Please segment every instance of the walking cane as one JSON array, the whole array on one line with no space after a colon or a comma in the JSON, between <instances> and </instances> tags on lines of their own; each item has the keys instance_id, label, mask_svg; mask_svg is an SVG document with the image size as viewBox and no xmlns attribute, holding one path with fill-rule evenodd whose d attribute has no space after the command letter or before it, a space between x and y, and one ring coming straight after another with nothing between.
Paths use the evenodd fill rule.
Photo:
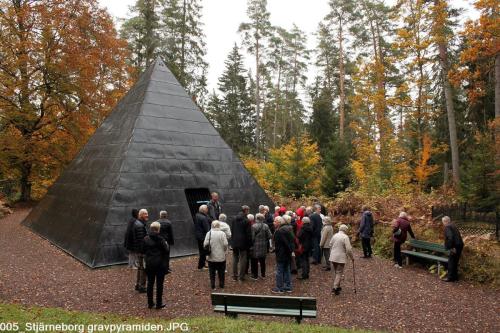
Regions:
<instances>
[{"instance_id":1,"label":"walking cane","mask_svg":"<svg viewBox=\"0 0 500 333\"><path fill-rule=\"evenodd\" d=\"M353 273L354 289L354 293L356 294L357 292L356 288L355 269L354 260L352 260L353 269Z\"/></svg>"}]
</instances>

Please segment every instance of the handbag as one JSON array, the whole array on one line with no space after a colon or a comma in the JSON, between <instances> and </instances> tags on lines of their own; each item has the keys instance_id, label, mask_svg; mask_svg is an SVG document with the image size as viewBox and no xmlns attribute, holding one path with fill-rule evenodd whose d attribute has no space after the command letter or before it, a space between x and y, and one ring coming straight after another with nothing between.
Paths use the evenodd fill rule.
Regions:
<instances>
[{"instance_id":1,"label":"handbag","mask_svg":"<svg viewBox=\"0 0 500 333\"><path fill-rule=\"evenodd\" d=\"M211 231L209 231L209 242L207 246L204 246L204 248L206 255L210 255L211 253Z\"/></svg>"}]
</instances>

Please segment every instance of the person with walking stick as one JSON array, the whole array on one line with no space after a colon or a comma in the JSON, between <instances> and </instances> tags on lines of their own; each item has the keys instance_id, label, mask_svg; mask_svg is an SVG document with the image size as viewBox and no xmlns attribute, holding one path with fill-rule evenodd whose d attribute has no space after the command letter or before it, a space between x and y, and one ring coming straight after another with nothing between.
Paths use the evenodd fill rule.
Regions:
<instances>
[{"instance_id":1,"label":"person with walking stick","mask_svg":"<svg viewBox=\"0 0 500 333\"><path fill-rule=\"evenodd\" d=\"M354 266L354 258L350 241L347 233L348 227L344 224L339 225L339 232L335 234L332 238L330 242L330 256L329 261L332 262L333 274L333 286L332 291L335 295L339 295L342 289L340 286L341 281L345 265L348 259L351 259Z\"/></svg>"}]
</instances>

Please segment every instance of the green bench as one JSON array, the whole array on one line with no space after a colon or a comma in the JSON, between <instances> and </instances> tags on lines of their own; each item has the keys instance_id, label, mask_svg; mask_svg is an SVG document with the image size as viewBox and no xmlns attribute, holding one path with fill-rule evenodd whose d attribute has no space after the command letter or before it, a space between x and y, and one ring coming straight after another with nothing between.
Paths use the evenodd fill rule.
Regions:
<instances>
[{"instance_id":1,"label":"green bench","mask_svg":"<svg viewBox=\"0 0 500 333\"><path fill-rule=\"evenodd\" d=\"M409 244L412 248L412 250L405 250L401 251L406 257L406 263L408 266L410 257L415 257L428 260L437 262L438 270L438 276L440 275L441 265L443 263L448 263L449 250L445 249L443 245L435 243L428 242L420 240L410 239Z\"/></svg>"},{"instance_id":2,"label":"green bench","mask_svg":"<svg viewBox=\"0 0 500 333\"><path fill-rule=\"evenodd\" d=\"M316 299L311 297L297 297L253 295L218 293L211 293L212 304L215 312L221 312L228 316L236 318L238 314L279 316L294 317L299 325L303 318L316 318L317 314Z\"/></svg>"}]
</instances>

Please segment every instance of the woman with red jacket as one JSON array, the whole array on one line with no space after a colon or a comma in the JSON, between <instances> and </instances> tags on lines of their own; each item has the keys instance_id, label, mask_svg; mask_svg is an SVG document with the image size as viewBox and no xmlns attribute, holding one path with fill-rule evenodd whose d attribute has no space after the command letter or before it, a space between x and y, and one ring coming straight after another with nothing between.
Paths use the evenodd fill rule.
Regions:
<instances>
[{"instance_id":1,"label":"woman with red jacket","mask_svg":"<svg viewBox=\"0 0 500 333\"><path fill-rule=\"evenodd\" d=\"M398 218L393 225L393 236L392 236L394 243L394 258L395 264L394 266L398 268L402 268L401 244L404 244L407 239L407 234L409 233L411 237L415 239L414 232L413 234L408 216L406 212L401 212Z\"/></svg>"}]
</instances>

